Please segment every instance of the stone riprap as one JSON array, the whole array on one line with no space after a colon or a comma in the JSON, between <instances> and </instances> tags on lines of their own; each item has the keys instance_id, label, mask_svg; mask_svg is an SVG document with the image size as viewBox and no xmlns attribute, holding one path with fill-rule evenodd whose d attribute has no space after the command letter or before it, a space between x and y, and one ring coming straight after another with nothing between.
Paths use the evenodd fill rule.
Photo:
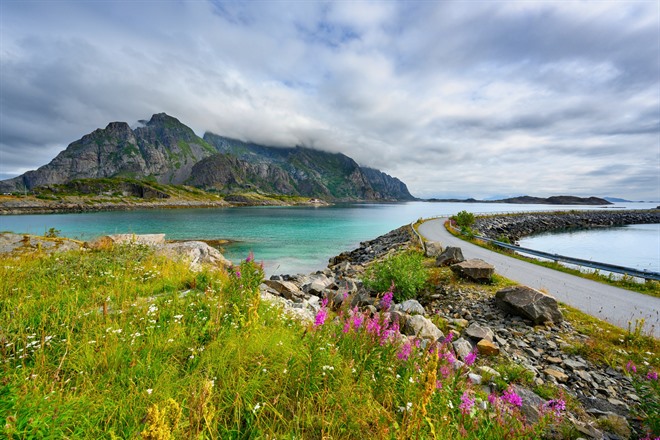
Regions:
<instances>
[{"instance_id":1,"label":"stone riprap","mask_svg":"<svg viewBox=\"0 0 660 440\"><path fill-rule=\"evenodd\" d=\"M506 237L512 244L523 237L544 232L577 229L618 226L633 224L647 224L660 223L660 209L652 209L650 210L595 211L578 211L543 213L531 213L485 216L477 217L473 228L481 235L496 240Z\"/></svg>"}]
</instances>

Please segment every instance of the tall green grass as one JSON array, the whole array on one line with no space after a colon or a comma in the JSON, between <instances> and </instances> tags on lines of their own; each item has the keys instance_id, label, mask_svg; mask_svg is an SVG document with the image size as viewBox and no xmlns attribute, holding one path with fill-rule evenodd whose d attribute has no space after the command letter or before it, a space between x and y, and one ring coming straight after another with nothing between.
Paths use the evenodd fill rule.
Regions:
<instances>
[{"instance_id":1,"label":"tall green grass","mask_svg":"<svg viewBox=\"0 0 660 440\"><path fill-rule=\"evenodd\" d=\"M200 438L223 439L271 438L471 438L475 439L540 438L547 427L562 418L556 408L546 408L540 424L527 425L511 395L489 395L467 380L472 367L457 363L449 341L436 345L402 337L385 315L368 316L353 308L334 313L323 306L314 324L303 325L288 318L277 307L260 301L258 286L263 275L259 266L250 259L227 271L191 272L186 265L154 256L146 247L129 246L54 255L0 259L0 429L7 438Z\"/></svg>"}]
</instances>

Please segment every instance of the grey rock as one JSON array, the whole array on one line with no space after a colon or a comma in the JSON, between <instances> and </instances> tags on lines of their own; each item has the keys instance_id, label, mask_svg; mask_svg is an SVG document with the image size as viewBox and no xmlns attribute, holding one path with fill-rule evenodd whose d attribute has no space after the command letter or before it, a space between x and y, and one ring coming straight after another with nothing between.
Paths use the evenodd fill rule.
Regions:
<instances>
[{"instance_id":1,"label":"grey rock","mask_svg":"<svg viewBox=\"0 0 660 440\"><path fill-rule=\"evenodd\" d=\"M436 261L436 266L441 267L448 266L459 263L465 261L461 248L457 247L453 247L449 246L441 254L437 256Z\"/></svg>"},{"instance_id":2,"label":"grey rock","mask_svg":"<svg viewBox=\"0 0 660 440\"><path fill-rule=\"evenodd\" d=\"M472 323L465 331L466 335L470 337L477 340L485 339L492 342L494 339L494 332L488 327L482 326L476 323Z\"/></svg>"},{"instance_id":3,"label":"grey rock","mask_svg":"<svg viewBox=\"0 0 660 440\"><path fill-rule=\"evenodd\" d=\"M532 391L519 385L513 385L512 389L521 397L522 403L521 411L526 418L527 422L534 424L540 420L541 413L541 409L547 401L543 399Z\"/></svg>"},{"instance_id":4,"label":"grey rock","mask_svg":"<svg viewBox=\"0 0 660 440\"><path fill-rule=\"evenodd\" d=\"M440 242L430 241L425 243L425 248L426 252L425 253L427 257L437 257L443 252L443 248Z\"/></svg>"},{"instance_id":5,"label":"grey rock","mask_svg":"<svg viewBox=\"0 0 660 440\"><path fill-rule=\"evenodd\" d=\"M152 246L165 244L165 234L115 234L106 236L107 238L115 244L132 244Z\"/></svg>"},{"instance_id":6,"label":"grey rock","mask_svg":"<svg viewBox=\"0 0 660 440\"><path fill-rule=\"evenodd\" d=\"M410 315L417 314L424 315L426 311L422 305L418 301L413 299L410 299L394 306L394 310L401 311Z\"/></svg>"},{"instance_id":7,"label":"grey rock","mask_svg":"<svg viewBox=\"0 0 660 440\"><path fill-rule=\"evenodd\" d=\"M424 339L428 339L434 342L441 338L444 338L444 334L428 319L420 315L415 315L407 318L403 327L403 333L407 335L414 336Z\"/></svg>"},{"instance_id":8,"label":"grey rock","mask_svg":"<svg viewBox=\"0 0 660 440\"><path fill-rule=\"evenodd\" d=\"M470 342L460 337L458 340L452 342L452 346L453 346L456 353L460 359L464 360L466 356L472 352L474 348Z\"/></svg>"},{"instance_id":9,"label":"grey rock","mask_svg":"<svg viewBox=\"0 0 660 440\"><path fill-rule=\"evenodd\" d=\"M301 302L305 297L304 293L300 290L298 286L292 282L288 281L265 280L263 283L280 294L282 296L290 300L294 300L297 302Z\"/></svg>"},{"instance_id":10,"label":"grey rock","mask_svg":"<svg viewBox=\"0 0 660 440\"><path fill-rule=\"evenodd\" d=\"M526 286L515 286L502 289L496 293L496 305L506 312L529 319L536 324L542 324L548 322L559 323L563 321L563 316L559 310L557 302L554 298L541 292Z\"/></svg>"},{"instance_id":11,"label":"grey rock","mask_svg":"<svg viewBox=\"0 0 660 440\"><path fill-rule=\"evenodd\" d=\"M216 266L231 266L231 262L224 257L219 251L206 243L198 241L188 241L184 242L167 243L155 246L155 253L170 258L182 260L188 262L191 269L196 271L201 270L203 266L207 265Z\"/></svg>"},{"instance_id":12,"label":"grey rock","mask_svg":"<svg viewBox=\"0 0 660 440\"><path fill-rule=\"evenodd\" d=\"M495 270L494 266L479 259L471 259L450 266L452 271L462 277L467 278L480 283L486 283L490 282Z\"/></svg>"}]
</instances>

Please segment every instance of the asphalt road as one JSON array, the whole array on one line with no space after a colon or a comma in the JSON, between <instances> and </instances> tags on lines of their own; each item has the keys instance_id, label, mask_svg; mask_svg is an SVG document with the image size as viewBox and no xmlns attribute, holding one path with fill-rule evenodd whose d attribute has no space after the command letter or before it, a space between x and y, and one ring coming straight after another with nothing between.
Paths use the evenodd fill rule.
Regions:
<instances>
[{"instance_id":1,"label":"asphalt road","mask_svg":"<svg viewBox=\"0 0 660 440\"><path fill-rule=\"evenodd\" d=\"M472 244L455 237L445 230L444 223L447 219L435 219L426 221L418 227L419 233L428 240L440 242L443 247L450 246L460 247L466 259L479 258L495 266L496 273L524 285L540 290L551 295L560 301L595 317L602 319L627 330L630 321L634 327L636 320L645 319L644 328L646 334L653 334L656 338L660 338L660 298L650 296L600 283L526 262L497 253Z\"/></svg>"}]
</instances>

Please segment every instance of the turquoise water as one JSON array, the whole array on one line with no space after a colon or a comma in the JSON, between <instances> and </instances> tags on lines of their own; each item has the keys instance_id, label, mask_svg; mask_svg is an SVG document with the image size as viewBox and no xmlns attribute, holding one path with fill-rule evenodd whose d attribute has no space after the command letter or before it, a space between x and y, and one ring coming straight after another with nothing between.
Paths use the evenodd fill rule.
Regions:
<instances>
[{"instance_id":1,"label":"turquoise water","mask_svg":"<svg viewBox=\"0 0 660 440\"><path fill-rule=\"evenodd\" d=\"M520 246L556 254L569 256L593 261L602 262L644 270L660 272L660 224L648 224L644 225L631 225L601 229L593 229L559 233L546 233L528 237L519 240Z\"/></svg>"},{"instance_id":2,"label":"turquoise water","mask_svg":"<svg viewBox=\"0 0 660 440\"><path fill-rule=\"evenodd\" d=\"M324 268L330 257L354 248L362 241L370 240L400 226L413 222L420 218L454 214L462 210L473 212L502 212L571 209L584 209L590 207L552 207L544 205L523 205L409 202L400 204L358 204L323 207L255 207L235 208L148 210L63 214L0 216L0 230L42 235L51 227L61 231L61 235L86 240L102 235L118 233L165 233L168 239L229 239L237 242L224 248L224 254L233 261L239 261L252 251L258 261L263 261L267 273L306 273ZM631 208L646 209L656 204L631 204Z\"/></svg>"}]
</instances>

